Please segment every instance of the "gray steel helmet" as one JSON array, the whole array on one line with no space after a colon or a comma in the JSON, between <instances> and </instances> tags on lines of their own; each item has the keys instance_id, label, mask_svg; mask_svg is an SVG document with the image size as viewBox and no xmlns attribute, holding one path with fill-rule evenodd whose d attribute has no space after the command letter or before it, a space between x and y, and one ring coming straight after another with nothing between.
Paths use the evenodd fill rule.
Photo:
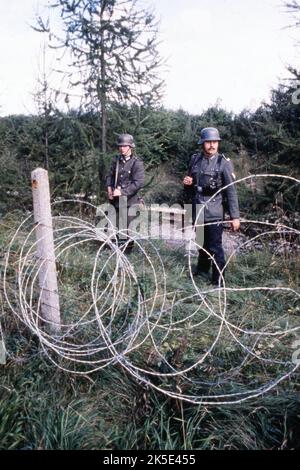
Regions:
<instances>
[{"instance_id":1,"label":"gray steel helmet","mask_svg":"<svg viewBox=\"0 0 300 470\"><path fill-rule=\"evenodd\" d=\"M131 148L135 148L135 145L134 140L132 135L128 134L121 134L118 136L117 145L118 146L127 146L127 145L131 147Z\"/></svg>"},{"instance_id":2,"label":"gray steel helmet","mask_svg":"<svg viewBox=\"0 0 300 470\"><path fill-rule=\"evenodd\" d=\"M220 137L218 129L212 127L202 128L200 135L200 138L198 142L198 144L202 144L207 141L220 141L222 140Z\"/></svg>"}]
</instances>

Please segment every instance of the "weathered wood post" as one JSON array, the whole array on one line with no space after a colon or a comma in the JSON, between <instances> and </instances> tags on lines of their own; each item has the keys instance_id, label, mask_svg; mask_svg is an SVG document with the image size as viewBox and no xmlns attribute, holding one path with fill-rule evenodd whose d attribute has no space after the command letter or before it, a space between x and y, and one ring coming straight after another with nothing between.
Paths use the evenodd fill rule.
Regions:
<instances>
[{"instance_id":1,"label":"weathered wood post","mask_svg":"<svg viewBox=\"0 0 300 470\"><path fill-rule=\"evenodd\" d=\"M39 261L38 265L39 271L39 286L41 290L41 316L46 323L48 328L51 333L59 333L60 329L60 312L56 270L52 221L50 199L50 193L48 176L48 172L41 168L37 168L31 174L34 215L34 220L36 224L37 256Z\"/></svg>"}]
</instances>

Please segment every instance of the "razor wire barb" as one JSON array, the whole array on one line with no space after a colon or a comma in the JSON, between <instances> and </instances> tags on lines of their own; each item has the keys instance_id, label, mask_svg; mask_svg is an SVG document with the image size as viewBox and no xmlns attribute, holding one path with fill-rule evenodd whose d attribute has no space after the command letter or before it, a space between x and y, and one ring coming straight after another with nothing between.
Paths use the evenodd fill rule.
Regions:
<instances>
[{"instance_id":1,"label":"razor wire barb","mask_svg":"<svg viewBox=\"0 0 300 470\"><path fill-rule=\"evenodd\" d=\"M61 333L51 335L42 325L40 312L41 294L37 286L38 273L43 266L36 258L35 226L30 215L21 222L7 247L3 277L4 295L10 310L38 337L42 350L49 360L63 371L84 375L94 373L110 365L120 365L139 382L168 396L194 404L223 404L240 403L268 392L294 373L300 365L293 363L289 357L288 343L300 329L299 321L288 327L286 310L277 318L263 318L257 304L256 317L249 326L248 318L234 317L229 307L232 302L231 295L246 296L256 294L265 294L286 296L299 306L300 291L288 286L245 285L241 286L226 285L223 271L219 271L222 284L215 288L200 287L191 271L191 251L187 252L191 291L187 292L181 287L169 289L167 272L159 246L147 235L131 230L123 248L116 243L117 233L104 212L108 228L95 227L93 223L74 216L53 216L55 255L60 273L59 291L63 292ZM239 245L228 257L225 268L229 266L239 251L255 241L275 235L300 235L299 230L285 224L243 219L242 223L261 225L265 229ZM86 270L89 277L89 288L80 292L75 282L73 290L64 292L64 277L71 278L75 275L77 283L84 279L76 277L76 269ZM173 350L186 353L190 337L193 344L199 338L199 349L191 353L185 364L176 364ZM242 178L217 191L253 178L280 178L299 185L300 181L285 175L261 174ZM236 357L227 369L221 359L220 349L224 338ZM256 383L252 375L254 366L270 372L263 383ZM124 252L129 241L134 241L137 253L136 264ZM286 350L282 357L277 357L274 342L279 342ZM52 204L78 204L78 200L65 200ZM17 291L11 287L10 279L16 277ZM90 203L79 201L95 211L100 209ZM81 305L72 305L74 293L77 301L83 300ZM208 368L216 369L213 378L207 372ZM195 240L189 239L197 249L201 248ZM205 226L196 219L195 227ZM13 251L22 239L18 253ZM270 344L260 345L268 340Z\"/></svg>"}]
</instances>

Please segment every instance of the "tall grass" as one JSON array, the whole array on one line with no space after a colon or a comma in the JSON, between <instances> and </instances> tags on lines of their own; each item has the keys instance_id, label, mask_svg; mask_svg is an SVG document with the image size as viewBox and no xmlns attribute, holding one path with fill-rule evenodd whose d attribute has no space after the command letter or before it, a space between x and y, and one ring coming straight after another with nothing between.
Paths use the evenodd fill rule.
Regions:
<instances>
[{"instance_id":1,"label":"tall grass","mask_svg":"<svg viewBox=\"0 0 300 470\"><path fill-rule=\"evenodd\" d=\"M7 305L2 301L1 323L5 334L5 341L8 353L7 364L0 367L0 449L160 449L164 450L187 449L286 449L299 448L300 436L299 426L300 408L298 374L293 376L268 394L241 404L222 406L193 405L168 397L138 382L119 365L110 366L90 376L64 373L47 360L38 342L19 321L12 317ZM253 360L243 369L239 368L243 355L225 328L214 352L192 377L197 381L184 389L185 393L216 393L212 384L218 377L222 387L229 370L237 369L227 386L229 391L260 384L283 372L284 367L276 363L267 367ZM243 328L289 328L299 324L299 305L291 294L280 292L274 293L252 292L248 293L228 292L227 318ZM249 251L233 260L227 274L227 281L231 286L258 285L283 285L295 288L299 285L299 262L295 255L276 257L267 247L261 252ZM208 346L214 337L218 321L214 319L200 330L196 328L189 336L174 334L165 339L159 330L156 338L160 349L172 366L181 369L192 363ZM75 310L82 308L89 302L89 274L94 250L89 249L90 257L85 258L86 253L77 253L81 261L62 268L64 304L68 315L73 316ZM187 261L182 250L170 250L161 242L158 247L164 260L169 291L177 290L187 295L193 291L187 271ZM254 348L261 354L269 354L274 360L287 360L291 352L291 340L260 338ZM147 342L129 357L136 364L161 372L168 366L155 356L151 342ZM1 221L0 229L1 264L6 246L18 221L12 215ZM149 272L137 253L133 253L131 260L140 276L145 295L150 294L153 286ZM174 319L184 319L194 308L193 302L188 300L174 309ZM252 347L253 341L237 332L238 339ZM209 296L208 300L215 308L219 303L219 297ZM13 269L10 274L10 288L15 289ZM172 387L187 386L174 379ZM195 319L201 319L204 312L200 310ZM157 379L156 385L164 386L164 382ZM166 303L173 301L170 295Z\"/></svg>"}]
</instances>

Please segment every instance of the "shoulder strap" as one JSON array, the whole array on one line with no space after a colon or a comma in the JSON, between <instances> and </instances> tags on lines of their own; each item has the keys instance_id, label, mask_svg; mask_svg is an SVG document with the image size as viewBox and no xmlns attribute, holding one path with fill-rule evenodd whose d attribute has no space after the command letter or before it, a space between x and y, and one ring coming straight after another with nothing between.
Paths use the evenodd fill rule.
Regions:
<instances>
[{"instance_id":1,"label":"shoulder strap","mask_svg":"<svg viewBox=\"0 0 300 470\"><path fill-rule=\"evenodd\" d=\"M218 154L217 160L214 167L212 171L212 175L215 181L218 182L220 181L221 171L221 166L223 158L227 158L222 154Z\"/></svg>"},{"instance_id":2,"label":"shoulder strap","mask_svg":"<svg viewBox=\"0 0 300 470\"><path fill-rule=\"evenodd\" d=\"M215 171L219 173L221 168L222 161L223 159L228 162L230 161L230 158L228 158L223 154L219 154L218 157L215 167Z\"/></svg>"},{"instance_id":3,"label":"shoulder strap","mask_svg":"<svg viewBox=\"0 0 300 470\"><path fill-rule=\"evenodd\" d=\"M193 155L191 161L191 166L196 164L201 160L202 160L203 157L201 153L200 154L198 153L194 154Z\"/></svg>"},{"instance_id":4,"label":"shoulder strap","mask_svg":"<svg viewBox=\"0 0 300 470\"><path fill-rule=\"evenodd\" d=\"M223 158L227 158L222 154L219 154L218 157L217 162L215 167L215 171L218 173L220 172L221 164Z\"/></svg>"},{"instance_id":5,"label":"shoulder strap","mask_svg":"<svg viewBox=\"0 0 300 470\"><path fill-rule=\"evenodd\" d=\"M193 166L197 164L197 163L203 159L203 158L202 154L197 153L192 155L188 170L188 173L190 173Z\"/></svg>"}]
</instances>

